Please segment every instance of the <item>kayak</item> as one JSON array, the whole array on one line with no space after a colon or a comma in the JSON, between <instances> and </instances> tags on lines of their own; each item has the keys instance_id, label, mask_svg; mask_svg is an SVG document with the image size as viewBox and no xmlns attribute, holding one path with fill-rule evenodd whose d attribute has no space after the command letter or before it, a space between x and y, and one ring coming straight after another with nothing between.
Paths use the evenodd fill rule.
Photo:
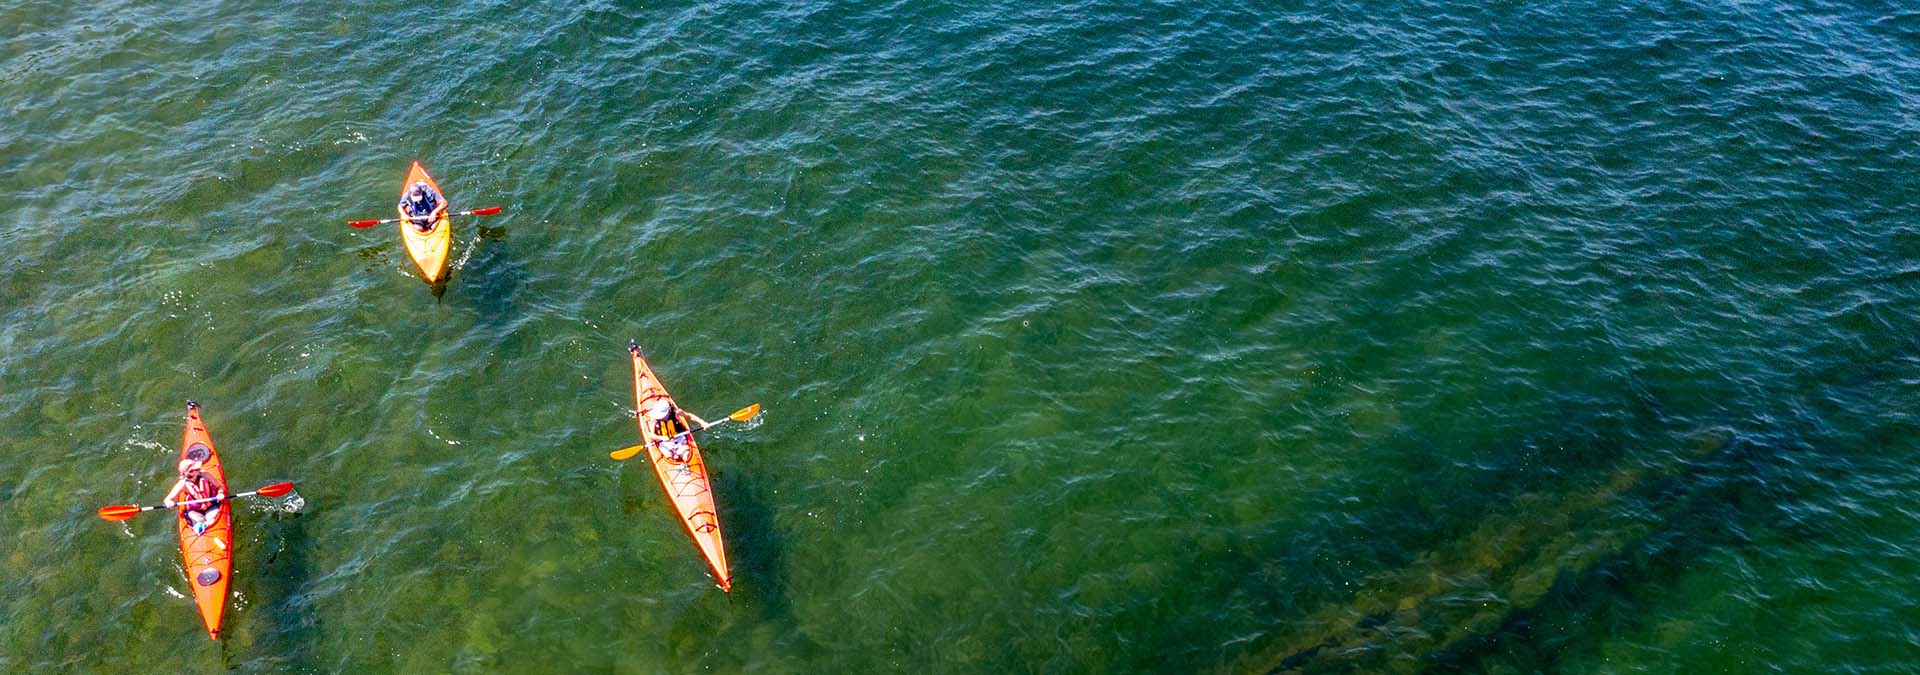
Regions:
<instances>
[{"instance_id":1,"label":"kayak","mask_svg":"<svg viewBox=\"0 0 1920 675\"><path fill-rule=\"evenodd\" d=\"M647 449L648 458L676 511L709 564L722 591L730 591L730 580L722 536L707 470L697 445L690 438L687 462L675 462L665 457L657 445L650 443ZM658 399L673 400L643 357L637 344L630 343L629 349L635 378L636 418L643 429L647 421L644 411Z\"/></svg>"},{"instance_id":2,"label":"kayak","mask_svg":"<svg viewBox=\"0 0 1920 675\"><path fill-rule=\"evenodd\" d=\"M222 502L214 523L202 533L196 534L186 516L185 507L180 508L176 520L186 577L210 638L217 640L227 596L231 570L231 501ZM193 449L204 447L209 455L202 468L223 490L227 484L221 464L199 412L198 404L189 401L181 457L183 461Z\"/></svg>"},{"instance_id":3,"label":"kayak","mask_svg":"<svg viewBox=\"0 0 1920 675\"><path fill-rule=\"evenodd\" d=\"M446 273L448 260L451 249L450 218L444 215L425 233L420 232L410 219L403 219L398 224L408 255L420 269L424 280L431 284L439 283ZM403 200L409 188L416 182L425 181L446 200L445 193L419 162L414 161L402 186L401 195Z\"/></svg>"}]
</instances>

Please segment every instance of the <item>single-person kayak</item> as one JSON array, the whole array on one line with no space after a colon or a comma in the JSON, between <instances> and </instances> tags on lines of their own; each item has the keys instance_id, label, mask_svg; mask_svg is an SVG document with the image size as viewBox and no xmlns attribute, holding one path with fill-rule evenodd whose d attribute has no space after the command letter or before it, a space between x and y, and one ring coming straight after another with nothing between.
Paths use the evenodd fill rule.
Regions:
<instances>
[{"instance_id":1,"label":"single-person kayak","mask_svg":"<svg viewBox=\"0 0 1920 675\"><path fill-rule=\"evenodd\" d=\"M676 511L709 564L722 591L730 590L730 580L722 536L708 474L697 444L689 439L687 461L675 462L664 456L657 444L649 444L647 450L648 458ZM635 383L637 419L643 430L647 420L644 412L658 399L673 400L642 356L638 344L630 344Z\"/></svg>"},{"instance_id":2,"label":"single-person kayak","mask_svg":"<svg viewBox=\"0 0 1920 675\"><path fill-rule=\"evenodd\" d=\"M408 254L421 271L424 280L430 284L438 284L446 273L451 249L450 218L443 215L427 232L421 232L410 219L403 219L398 225ZM402 200L415 182L424 181L440 194L443 200L448 199L444 192L417 160L411 166L401 190Z\"/></svg>"},{"instance_id":3,"label":"single-person kayak","mask_svg":"<svg viewBox=\"0 0 1920 675\"><path fill-rule=\"evenodd\" d=\"M218 502L219 510L214 523L203 532L196 534L186 515L185 506L178 509L176 520L186 577L210 638L218 640L231 574L231 501ZM221 463L199 413L199 404L189 402L181 456L183 460L196 448L204 448L209 455L201 467L224 492L227 485Z\"/></svg>"}]
</instances>

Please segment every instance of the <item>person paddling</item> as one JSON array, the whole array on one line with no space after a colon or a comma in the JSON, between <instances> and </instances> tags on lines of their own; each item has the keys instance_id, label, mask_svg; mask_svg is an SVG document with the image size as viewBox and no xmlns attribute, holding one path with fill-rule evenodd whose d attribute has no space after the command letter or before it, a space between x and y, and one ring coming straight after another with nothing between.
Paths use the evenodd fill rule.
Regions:
<instances>
[{"instance_id":1,"label":"person paddling","mask_svg":"<svg viewBox=\"0 0 1920 675\"><path fill-rule=\"evenodd\" d=\"M189 450L187 457L178 464L179 479L163 500L163 506L173 509L179 502L189 502L212 497L213 501L182 506L183 515L193 527L196 534L202 533L215 522L226 494L224 486L216 482L202 468L210 453L203 448L196 447Z\"/></svg>"},{"instance_id":2,"label":"person paddling","mask_svg":"<svg viewBox=\"0 0 1920 675\"><path fill-rule=\"evenodd\" d=\"M438 221L445 215L447 207L446 201L442 195L425 181L416 181L407 193L403 197L398 207L401 217L410 219L418 231L423 233L430 232Z\"/></svg>"},{"instance_id":3,"label":"person paddling","mask_svg":"<svg viewBox=\"0 0 1920 675\"><path fill-rule=\"evenodd\" d=\"M646 413L651 422L643 427L644 440L657 446L664 457L678 464L688 461L692 431L710 425L704 420L690 412L679 409L667 399L661 397ZM699 425L693 426L690 421Z\"/></svg>"}]
</instances>

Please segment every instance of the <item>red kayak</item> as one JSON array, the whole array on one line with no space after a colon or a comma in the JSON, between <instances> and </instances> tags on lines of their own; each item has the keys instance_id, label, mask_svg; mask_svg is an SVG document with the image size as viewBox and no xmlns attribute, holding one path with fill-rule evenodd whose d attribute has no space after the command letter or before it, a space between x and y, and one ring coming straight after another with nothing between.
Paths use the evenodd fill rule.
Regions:
<instances>
[{"instance_id":1,"label":"red kayak","mask_svg":"<svg viewBox=\"0 0 1920 675\"><path fill-rule=\"evenodd\" d=\"M210 638L218 640L224 607L226 603L232 565L231 502L221 502L214 523L203 532L196 534L186 515L186 507L181 507L176 518L185 574ZM219 458L200 415L198 403L189 402L181 456L183 460L196 448L204 448L209 455L201 467L224 492L227 484Z\"/></svg>"}]
</instances>

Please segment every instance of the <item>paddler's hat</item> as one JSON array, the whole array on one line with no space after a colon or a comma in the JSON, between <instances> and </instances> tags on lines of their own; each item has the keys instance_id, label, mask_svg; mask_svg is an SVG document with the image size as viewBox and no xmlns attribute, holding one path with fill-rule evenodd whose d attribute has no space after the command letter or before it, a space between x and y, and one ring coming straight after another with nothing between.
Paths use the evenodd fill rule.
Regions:
<instances>
[{"instance_id":1,"label":"paddler's hat","mask_svg":"<svg viewBox=\"0 0 1920 675\"><path fill-rule=\"evenodd\" d=\"M659 421L667 420L671 414L671 406L669 402L665 400L660 400L650 408L648 415L652 419Z\"/></svg>"},{"instance_id":2,"label":"paddler's hat","mask_svg":"<svg viewBox=\"0 0 1920 675\"><path fill-rule=\"evenodd\" d=\"M190 459L182 459L178 465L178 472L183 476L199 469L203 466L202 462Z\"/></svg>"}]
</instances>

